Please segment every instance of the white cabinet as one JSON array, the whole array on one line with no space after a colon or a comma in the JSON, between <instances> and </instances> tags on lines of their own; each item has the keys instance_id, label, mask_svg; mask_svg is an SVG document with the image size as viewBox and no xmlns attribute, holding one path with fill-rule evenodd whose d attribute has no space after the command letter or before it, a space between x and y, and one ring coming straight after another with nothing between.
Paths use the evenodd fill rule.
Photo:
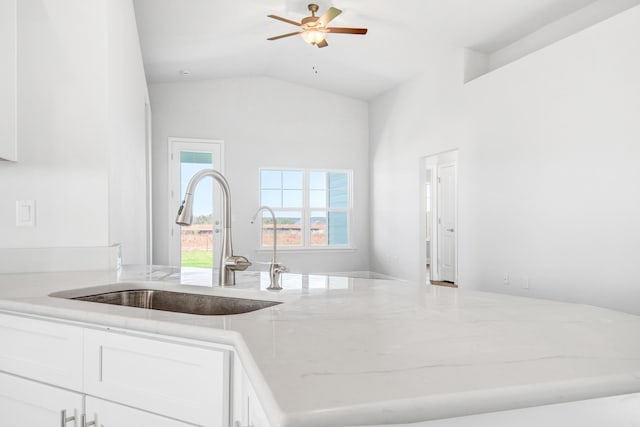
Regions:
<instances>
[{"instance_id":1,"label":"white cabinet","mask_svg":"<svg viewBox=\"0 0 640 427\"><path fill-rule=\"evenodd\" d=\"M233 410L232 427L272 427L252 385L244 370L243 366L237 357L234 361L233 374L233 403L232 412Z\"/></svg>"},{"instance_id":2,"label":"white cabinet","mask_svg":"<svg viewBox=\"0 0 640 427\"><path fill-rule=\"evenodd\" d=\"M124 331L113 331L4 313L0 314L0 426L6 427L3 413L11 414L11 426L44 425L60 425L60 411L65 410L74 415L83 414L82 399L86 396L88 421L97 416L104 427L113 426L181 426L182 422L204 427L226 427L230 426L231 388L230 383L231 347L211 343ZM58 422L26 423L19 419L48 419L55 415ZM66 427L79 427L81 422L70 421Z\"/></svg>"},{"instance_id":3,"label":"white cabinet","mask_svg":"<svg viewBox=\"0 0 640 427\"><path fill-rule=\"evenodd\" d=\"M0 117L0 160L17 160L17 35L17 0L0 0Z\"/></svg>"},{"instance_id":4,"label":"white cabinet","mask_svg":"<svg viewBox=\"0 0 640 427\"><path fill-rule=\"evenodd\" d=\"M245 385L246 381L243 367L236 353L234 354L232 366L231 401L232 399L231 416L231 423L232 427L241 427L249 425L248 422L248 407L245 392Z\"/></svg>"},{"instance_id":5,"label":"white cabinet","mask_svg":"<svg viewBox=\"0 0 640 427\"><path fill-rule=\"evenodd\" d=\"M248 420L247 425L253 427L271 427L271 425L253 387L251 385L247 379L247 386L246 384L245 394L248 407L247 409L248 415Z\"/></svg>"},{"instance_id":6,"label":"white cabinet","mask_svg":"<svg viewBox=\"0 0 640 427\"><path fill-rule=\"evenodd\" d=\"M95 426L104 427L193 427L193 425L183 423L179 421L88 396L78 393L65 390L0 372L0 426L5 427L48 426L61 426L63 413L67 421L63 424L67 427L82 427L81 418L84 413L88 424L95 420Z\"/></svg>"},{"instance_id":7,"label":"white cabinet","mask_svg":"<svg viewBox=\"0 0 640 427\"><path fill-rule=\"evenodd\" d=\"M88 394L207 427L222 427L228 425L229 409L229 367L230 351L206 346L197 346L117 333L85 329L84 392Z\"/></svg>"},{"instance_id":8,"label":"white cabinet","mask_svg":"<svg viewBox=\"0 0 640 427\"><path fill-rule=\"evenodd\" d=\"M75 326L0 313L0 342L2 346L0 353L0 370L66 388L80 391L82 387L83 335L83 329Z\"/></svg>"},{"instance_id":9,"label":"white cabinet","mask_svg":"<svg viewBox=\"0 0 640 427\"><path fill-rule=\"evenodd\" d=\"M6 374L0 372L0 424L4 427L47 426L61 426L61 417L62 411L66 411L67 417L73 419L66 423L66 427L80 427L79 419L83 406L83 398L81 394L65 390Z\"/></svg>"},{"instance_id":10,"label":"white cabinet","mask_svg":"<svg viewBox=\"0 0 640 427\"><path fill-rule=\"evenodd\" d=\"M95 425L101 427L193 427L192 425L183 423L175 420L110 402L90 397L86 397L86 417L88 424L95 420Z\"/></svg>"}]
</instances>

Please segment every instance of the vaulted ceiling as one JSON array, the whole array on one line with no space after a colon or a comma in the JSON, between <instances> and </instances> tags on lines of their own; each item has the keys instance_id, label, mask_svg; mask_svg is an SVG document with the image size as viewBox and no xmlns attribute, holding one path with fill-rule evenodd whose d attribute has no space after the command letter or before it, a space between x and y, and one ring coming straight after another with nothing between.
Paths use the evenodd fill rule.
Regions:
<instances>
[{"instance_id":1,"label":"vaulted ceiling","mask_svg":"<svg viewBox=\"0 0 640 427\"><path fill-rule=\"evenodd\" d=\"M267 42L268 37L297 30L293 25L267 18L270 13L297 21L309 15L305 0L134 0L146 72L150 83L246 76L268 76L362 99L370 99L430 67L438 57L433 53L445 46L473 49L490 54L544 26L591 4L598 0L318 0L321 15L330 5L344 11L331 24L337 26L366 27L370 30L366 36L334 34L327 35L328 47L320 49L307 44L298 36Z\"/></svg>"}]
</instances>

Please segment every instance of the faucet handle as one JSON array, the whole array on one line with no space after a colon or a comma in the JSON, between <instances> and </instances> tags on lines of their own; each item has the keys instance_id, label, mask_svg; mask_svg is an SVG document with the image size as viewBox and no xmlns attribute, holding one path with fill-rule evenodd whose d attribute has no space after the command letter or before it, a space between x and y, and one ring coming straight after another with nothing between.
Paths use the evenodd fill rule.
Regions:
<instances>
[{"instance_id":1,"label":"faucet handle","mask_svg":"<svg viewBox=\"0 0 640 427\"><path fill-rule=\"evenodd\" d=\"M280 278L280 274L288 270L284 265L277 262L272 262L270 266L270 285L266 288L269 290L281 290L283 289L280 283L281 279Z\"/></svg>"},{"instance_id":2,"label":"faucet handle","mask_svg":"<svg viewBox=\"0 0 640 427\"><path fill-rule=\"evenodd\" d=\"M227 257L224 263L226 268L236 271L242 271L246 269L253 264L245 257L243 256L231 256Z\"/></svg>"},{"instance_id":3,"label":"faucet handle","mask_svg":"<svg viewBox=\"0 0 640 427\"><path fill-rule=\"evenodd\" d=\"M275 263L274 265L274 269L278 271L280 273L287 272L289 271L287 267L284 265L280 263Z\"/></svg>"}]
</instances>

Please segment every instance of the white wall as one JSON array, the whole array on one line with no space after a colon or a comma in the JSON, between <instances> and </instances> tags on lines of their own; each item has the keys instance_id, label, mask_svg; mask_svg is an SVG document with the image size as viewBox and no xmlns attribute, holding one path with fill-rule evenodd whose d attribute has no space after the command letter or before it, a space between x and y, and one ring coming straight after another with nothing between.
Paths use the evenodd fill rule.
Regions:
<instances>
[{"instance_id":1,"label":"white wall","mask_svg":"<svg viewBox=\"0 0 640 427\"><path fill-rule=\"evenodd\" d=\"M640 4L640 0L597 0L553 22L548 24L515 42L489 55L489 62L487 71L496 69L569 36L628 9Z\"/></svg>"},{"instance_id":2,"label":"white wall","mask_svg":"<svg viewBox=\"0 0 640 427\"><path fill-rule=\"evenodd\" d=\"M424 186L420 180L423 164L420 158L458 148L459 144L447 134L448 130L461 129L458 114L460 107L458 99L463 77L463 52L456 50L440 51L433 61L439 67L433 66L429 71L371 102L369 119L370 139L370 233L371 249L370 266L373 271L411 280L419 280L424 269L420 256L425 239L419 233L423 220L420 203ZM461 163L465 153L460 152Z\"/></svg>"},{"instance_id":3,"label":"white wall","mask_svg":"<svg viewBox=\"0 0 640 427\"><path fill-rule=\"evenodd\" d=\"M147 264L147 245L146 220L148 213L147 207L146 141L145 106L148 102L148 92L140 48L133 5L130 0L108 0L108 66L109 140L109 243L121 243L123 262L129 264Z\"/></svg>"},{"instance_id":4,"label":"white wall","mask_svg":"<svg viewBox=\"0 0 640 427\"><path fill-rule=\"evenodd\" d=\"M636 267L640 254L640 200L637 196L640 179L640 119L640 57L631 53L640 51L640 7L636 7L469 83L462 85L463 53L443 53L437 62L440 70L433 70L380 97L371 104L370 123L372 269L387 274L418 280L420 270L418 221L422 218L419 209L419 157L459 147L459 192L460 286L595 304L640 313L640 273ZM503 273L510 274L510 286L502 285ZM522 288L526 276L530 280L531 290ZM393 247L407 248L400 254Z\"/></svg>"},{"instance_id":5,"label":"white wall","mask_svg":"<svg viewBox=\"0 0 640 427\"><path fill-rule=\"evenodd\" d=\"M353 233L356 251L343 253L282 253L281 260L291 271L302 272L361 270L368 268L368 164L367 103L268 78L236 78L211 81L150 85L150 93L153 111L154 177L153 209L154 213L154 264L168 263L168 232L176 212L168 213L167 138L171 136L223 140L225 145L224 169L232 191L234 252L248 257L252 260L268 261L270 253L255 253L259 243L259 227L250 224L249 219L259 205L259 167L333 168L354 170L354 210Z\"/></svg>"},{"instance_id":6,"label":"white wall","mask_svg":"<svg viewBox=\"0 0 640 427\"><path fill-rule=\"evenodd\" d=\"M143 79L140 83L141 68L134 77L117 75L116 67L125 74L140 66L142 61L131 58L138 40L132 40L133 6L129 0L19 0L18 5L18 143L19 159L17 163L0 163L0 248L105 247L115 243L130 229L121 224L131 219L123 217L124 203L118 204L114 194L129 185L137 187L138 173L115 153L140 151L132 146L139 144L144 154L144 137L139 142L135 133L138 125L127 107L133 102L129 80L138 78L137 90L146 90ZM32 228L15 227L15 201L32 198L36 204L36 226ZM117 52L115 43L122 36L124 44L132 44L126 52ZM126 263L129 250L127 241L122 247ZM136 167L143 167L144 158L136 160ZM144 220L140 227L144 237Z\"/></svg>"},{"instance_id":7,"label":"white wall","mask_svg":"<svg viewBox=\"0 0 640 427\"><path fill-rule=\"evenodd\" d=\"M0 58L3 58L0 62L0 161L9 160L15 161L17 157L16 143L17 133L17 54L17 0L3 0L0 4Z\"/></svg>"},{"instance_id":8,"label":"white wall","mask_svg":"<svg viewBox=\"0 0 640 427\"><path fill-rule=\"evenodd\" d=\"M0 247L7 248L61 246L106 246L108 242L107 218L108 212L107 188L108 184L107 169L106 124L104 120L106 112L106 58L104 54L105 8L101 2L20 0L18 4L18 105L19 163L0 163ZM36 228L17 228L15 220L15 202L20 199L33 199L36 203Z\"/></svg>"}]
</instances>

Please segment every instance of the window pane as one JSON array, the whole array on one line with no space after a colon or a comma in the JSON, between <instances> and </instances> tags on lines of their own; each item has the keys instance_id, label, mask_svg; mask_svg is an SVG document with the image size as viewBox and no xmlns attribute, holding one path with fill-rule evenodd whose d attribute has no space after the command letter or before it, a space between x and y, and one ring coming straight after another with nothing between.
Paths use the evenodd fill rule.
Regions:
<instances>
[{"instance_id":1,"label":"window pane","mask_svg":"<svg viewBox=\"0 0 640 427\"><path fill-rule=\"evenodd\" d=\"M261 204L275 208L278 220L275 226L278 236L278 244L284 247L297 247L301 246L312 247L345 246L349 244L349 218L351 174L343 172L290 170L280 170L270 169L260 171L261 183ZM261 239L262 247L270 247L273 243L274 226L268 215L264 215Z\"/></svg>"},{"instance_id":2,"label":"window pane","mask_svg":"<svg viewBox=\"0 0 640 427\"><path fill-rule=\"evenodd\" d=\"M277 225L277 245L281 247L302 246L302 216L300 211L276 211ZM273 227L270 228L270 233L267 233L263 228L263 245L270 246L273 244Z\"/></svg>"},{"instance_id":3,"label":"window pane","mask_svg":"<svg viewBox=\"0 0 640 427\"><path fill-rule=\"evenodd\" d=\"M303 175L302 171L282 171L283 189L303 189Z\"/></svg>"},{"instance_id":4,"label":"window pane","mask_svg":"<svg viewBox=\"0 0 640 427\"><path fill-rule=\"evenodd\" d=\"M348 245L348 218L346 212L328 212L328 245Z\"/></svg>"},{"instance_id":5,"label":"window pane","mask_svg":"<svg viewBox=\"0 0 640 427\"><path fill-rule=\"evenodd\" d=\"M201 168L211 168L212 162L212 153L204 152L198 152L180 151L180 160L181 164L189 163L190 164L198 164L202 165Z\"/></svg>"},{"instance_id":6,"label":"window pane","mask_svg":"<svg viewBox=\"0 0 640 427\"><path fill-rule=\"evenodd\" d=\"M269 212L262 211L262 219L261 242L261 246L273 246L273 230L274 224L273 219Z\"/></svg>"},{"instance_id":7,"label":"window pane","mask_svg":"<svg viewBox=\"0 0 640 427\"><path fill-rule=\"evenodd\" d=\"M327 200L326 191L322 190L311 190L309 193L309 202L311 208L327 208Z\"/></svg>"},{"instance_id":8,"label":"window pane","mask_svg":"<svg viewBox=\"0 0 640 427\"><path fill-rule=\"evenodd\" d=\"M289 208L303 208L303 194L302 190L283 190L283 202L282 207Z\"/></svg>"},{"instance_id":9,"label":"window pane","mask_svg":"<svg viewBox=\"0 0 640 427\"><path fill-rule=\"evenodd\" d=\"M326 190L326 172L314 172L309 172L309 188L312 189L322 190Z\"/></svg>"},{"instance_id":10,"label":"window pane","mask_svg":"<svg viewBox=\"0 0 640 427\"><path fill-rule=\"evenodd\" d=\"M281 171L275 170L261 170L261 189L278 189L282 188L282 175Z\"/></svg>"},{"instance_id":11,"label":"window pane","mask_svg":"<svg viewBox=\"0 0 640 427\"><path fill-rule=\"evenodd\" d=\"M329 206L332 208L347 208L349 203L348 198L349 189L348 176L346 173L329 173Z\"/></svg>"},{"instance_id":12,"label":"window pane","mask_svg":"<svg viewBox=\"0 0 640 427\"><path fill-rule=\"evenodd\" d=\"M310 246L326 246L328 242L327 235L327 211L312 211L310 221Z\"/></svg>"},{"instance_id":13,"label":"window pane","mask_svg":"<svg viewBox=\"0 0 640 427\"><path fill-rule=\"evenodd\" d=\"M281 190L261 190L261 205L265 205L270 207L277 208L282 207Z\"/></svg>"},{"instance_id":14,"label":"window pane","mask_svg":"<svg viewBox=\"0 0 640 427\"><path fill-rule=\"evenodd\" d=\"M213 249L213 179L204 179L196 188L193 200L193 225L180 227L181 267L212 268L214 256ZM203 169L212 169L213 153L200 152L180 151L180 170L181 196L183 196L189 181L194 174Z\"/></svg>"}]
</instances>

